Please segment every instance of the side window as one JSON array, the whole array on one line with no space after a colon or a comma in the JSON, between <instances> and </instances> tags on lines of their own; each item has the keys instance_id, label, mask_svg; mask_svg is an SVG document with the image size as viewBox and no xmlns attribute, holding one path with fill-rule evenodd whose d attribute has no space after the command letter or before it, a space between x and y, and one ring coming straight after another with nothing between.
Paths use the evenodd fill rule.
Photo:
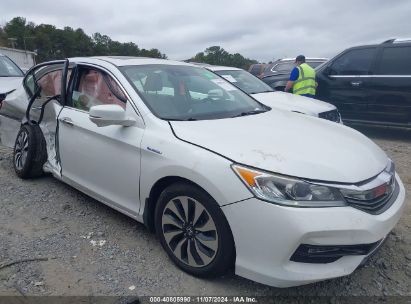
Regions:
<instances>
[{"instance_id":1,"label":"side window","mask_svg":"<svg viewBox=\"0 0 411 304\"><path fill-rule=\"evenodd\" d=\"M62 69L62 65L57 65L53 66L49 66L41 68L33 73L28 74L24 80L24 83L29 94L31 97L40 87L40 98L52 97L61 94L61 87ZM67 86L71 76L72 70L73 69L69 68L67 76Z\"/></svg>"},{"instance_id":2,"label":"side window","mask_svg":"<svg viewBox=\"0 0 411 304\"><path fill-rule=\"evenodd\" d=\"M377 72L378 75L411 75L411 47L389 47L383 49L381 60Z\"/></svg>"},{"instance_id":3,"label":"side window","mask_svg":"<svg viewBox=\"0 0 411 304\"><path fill-rule=\"evenodd\" d=\"M29 95L32 96L34 95L36 88L36 84L34 79L33 74L28 74L24 81L25 85L28 90Z\"/></svg>"},{"instance_id":4,"label":"side window","mask_svg":"<svg viewBox=\"0 0 411 304\"><path fill-rule=\"evenodd\" d=\"M126 105L126 98L124 94L112 77L98 70L94 69L82 68L79 72L78 78L72 94L72 106L75 108L87 111L93 106L97 105L112 104L116 104L125 109Z\"/></svg>"},{"instance_id":5,"label":"side window","mask_svg":"<svg viewBox=\"0 0 411 304\"><path fill-rule=\"evenodd\" d=\"M331 75L368 75L376 52L376 48L366 48L362 49L352 50L344 54L334 61L331 66Z\"/></svg>"},{"instance_id":6,"label":"side window","mask_svg":"<svg viewBox=\"0 0 411 304\"><path fill-rule=\"evenodd\" d=\"M273 72L291 72L294 67L295 66L293 62L283 62L285 63L280 63L274 66L271 70Z\"/></svg>"},{"instance_id":7,"label":"side window","mask_svg":"<svg viewBox=\"0 0 411 304\"><path fill-rule=\"evenodd\" d=\"M58 70L52 71L42 76L37 82L41 89L41 96L45 97L49 97L53 96L58 95L61 93L61 86L62 70L60 69Z\"/></svg>"}]
</instances>

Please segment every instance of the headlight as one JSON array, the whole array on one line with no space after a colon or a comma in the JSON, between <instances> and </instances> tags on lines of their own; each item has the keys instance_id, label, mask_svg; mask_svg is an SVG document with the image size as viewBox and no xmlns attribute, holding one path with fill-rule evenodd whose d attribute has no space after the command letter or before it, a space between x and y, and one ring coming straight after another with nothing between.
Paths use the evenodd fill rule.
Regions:
<instances>
[{"instance_id":1,"label":"headlight","mask_svg":"<svg viewBox=\"0 0 411 304\"><path fill-rule=\"evenodd\" d=\"M265 172L237 165L231 166L235 172L256 197L266 201L282 205L297 207L333 207L346 205L344 198L338 189L322 185L318 185L304 181L300 179L286 177Z\"/></svg>"}]
</instances>

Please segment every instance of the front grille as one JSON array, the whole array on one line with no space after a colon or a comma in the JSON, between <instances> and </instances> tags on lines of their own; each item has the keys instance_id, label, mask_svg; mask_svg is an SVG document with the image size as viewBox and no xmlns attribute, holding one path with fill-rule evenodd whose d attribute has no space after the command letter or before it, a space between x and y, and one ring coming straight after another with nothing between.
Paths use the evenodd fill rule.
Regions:
<instances>
[{"instance_id":1,"label":"front grille","mask_svg":"<svg viewBox=\"0 0 411 304\"><path fill-rule=\"evenodd\" d=\"M393 190L379 197L367 200L362 200L345 197L346 200L349 205L355 208L371 214L380 214L387 210L395 201L397 199L399 192L399 186L397 182L398 181L394 181L394 185Z\"/></svg>"},{"instance_id":2,"label":"front grille","mask_svg":"<svg viewBox=\"0 0 411 304\"><path fill-rule=\"evenodd\" d=\"M329 111L319 113L319 117L323 119L329 120L335 122L340 122L340 114L337 109Z\"/></svg>"}]
</instances>

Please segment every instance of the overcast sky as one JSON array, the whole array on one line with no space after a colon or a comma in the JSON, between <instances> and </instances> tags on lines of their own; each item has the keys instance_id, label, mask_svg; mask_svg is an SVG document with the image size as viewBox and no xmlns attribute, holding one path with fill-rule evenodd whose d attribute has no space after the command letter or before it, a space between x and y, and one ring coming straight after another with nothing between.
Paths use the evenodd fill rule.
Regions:
<instances>
[{"instance_id":1,"label":"overcast sky","mask_svg":"<svg viewBox=\"0 0 411 304\"><path fill-rule=\"evenodd\" d=\"M293 57L299 54L316 57L331 57L347 47L366 43L379 42L395 37L411 37L411 1L405 0L282 0L103 0L96 1L80 0L61 1L51 0L2 0L0 4L0 23L3 25L13 17L21 16L37 24L46 23L55 25L60 28L67 26L83 29L89 35L99 32L122 42L132 41L142 48L157 48L171 59L187 59L210 46L218 45L232 53L238 52L247 57L263 61L269 61L276 58Z\"/></svg>"}]
</instances>

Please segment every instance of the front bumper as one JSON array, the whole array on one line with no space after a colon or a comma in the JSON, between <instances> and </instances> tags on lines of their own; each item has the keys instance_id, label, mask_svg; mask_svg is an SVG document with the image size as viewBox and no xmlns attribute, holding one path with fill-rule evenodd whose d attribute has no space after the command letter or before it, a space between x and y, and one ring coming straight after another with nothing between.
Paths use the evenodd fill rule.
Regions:
<instances>
[{"instance_id":1,"label":"front bumper","mask_svg":"<svg viewBox=\"0 0 411 304\"><path fill-rule=\"evenodd\" d=\"M320 245L346 245L369 244L382 241L396 224L400 217L404 206L405 192L402 182L396 174L397 181L400 187L398 197L388 210L378 215L369 214L351 207L315 208L301 208L285 207L269 203L253 198L222 207L232 230L235 242L237 256L235 270L237 275L265 284L278 287L284 287L295 286L347 275L352 273L367 256L363 255L350 255L344 256L331 263L308 263L294 262L289 259L301 244Z\"/></svg>"}]
</instances>

